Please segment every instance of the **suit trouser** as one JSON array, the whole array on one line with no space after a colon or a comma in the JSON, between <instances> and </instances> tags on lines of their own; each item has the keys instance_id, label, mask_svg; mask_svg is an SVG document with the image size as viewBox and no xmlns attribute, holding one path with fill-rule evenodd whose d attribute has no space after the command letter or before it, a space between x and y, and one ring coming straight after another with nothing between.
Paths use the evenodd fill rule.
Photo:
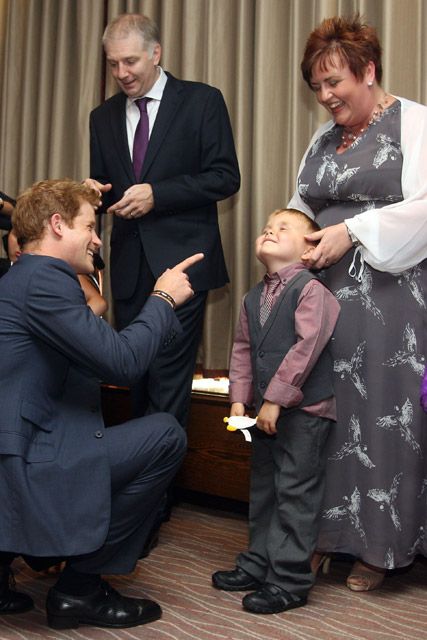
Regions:
<instances>
[{"instance_id":1,"label":"suit trouser","mask_svg":"<svg viewBox=\"0 0 427 640\"><path fill-rule=\"evenodd\" d=\"M85 573L115 574L120 573L128 573L133 570L152 527L158 508L166 489L175 475L181 464L186 450L186 435L173 416L163 413L144 418L139 418L123 424L108 428L105 433L105 437L111 468L111 486L112 494L110 527L104 545L96 552L84 556L69 558L68 562L73 569Z\"/></svg>"},{"instance_id":2,"label":"suit trouser","mask_svg":"<svg viewBox=\"0 0 427 640\"><path fill-rule=\"evenodd\" d=\"M177 317L181 324L183 331L172 343L161 351L139 383L131 387L132 413L134 417L165 411L175 416L184 429L187 425L191 396L192 379L195 367L198 348L202 334L205 305L208 291L197 292L187 303L176 309ZM116 300L114 305L116 325L119 331L129 325L139 312L154 288L155 280L143 252L138 282L139 286L133 297L128 300Z\"/></svg>"},{"instance_id":3,"label":"suit trouser","mask_svg":"<svg viewBox=\"0 0 427 640\"><path fill-rule=\"evenodd\" d=\"M186 451L186 434L174 417L164 412L144 418L140 418L106 429L104 439L110 464L111 490L111 516L110 525L104 545L95 552L79 556L42 558L23 556L27 563L35 570L41 570L66 559L68 564L77 571L85 573L114 574L129 573L134 569L157 515L158 509L167 488L179 469ZM17 554L0 552L0 564L10 564Z\"/></svg>"},{"instance_id":4,"label":"suit trouser","mask_svg":"<svg viewBox=\"0 0 427 640\"><path fill-rule=\"evenodd\" d=\"M261 582L272 583L296 595L305 596L315 580L310 568L310 560L317 541L318 524L324 488L325 446L331 421L297 410L279 419L276 436L269 436L263 432L254 429L251 475L249 522L249 549L237 557L236 564Z\"/></svg>"}]
</instances>

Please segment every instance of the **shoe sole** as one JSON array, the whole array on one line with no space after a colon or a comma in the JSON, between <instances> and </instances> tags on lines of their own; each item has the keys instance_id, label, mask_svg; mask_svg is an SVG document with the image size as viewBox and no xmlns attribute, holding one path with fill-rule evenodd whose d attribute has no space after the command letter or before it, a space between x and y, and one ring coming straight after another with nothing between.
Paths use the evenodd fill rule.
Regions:
<instances>
[{"instance_id":1,"label":"shoe sole","mask_svg":"<svg viewBox=\"0 0 427 640\"><path fill-rule=\"evenodd\" d=\"M375 585L363 586L365 585L358 585L346 583L347 588L352 591L355 592L369 592L378 589L382 586L382 583Z\"/></svg>"},{"instance_id":2,"label":"shoe sole","mask_svg":"<svg viewBox=\"0 0 427 640\"><path fill-rule=\"evenodd\" d=\"M115 623L107 624L96 620L84 619L68 616L62 616L47 614L47 623L49 627L56 630L77 628L80 626L90 626L104 628L130 628L153 622L161 618L162 613L158 614L158 613L146 618L142 621L136 621L128 623Z\"/></svg>"},{"instance_id":3,"label":"shoe sole","mask_svg":"<svg viewBox=\"0 0 427 640\"><path fill-rule=\"evenodd\" d=\"M0 616L7 615L18 615L24 613L25 613L34 609L34 604L31 604L33 605L17 610L0 610Z\"/></svg>"},{"instance_id":4,"label":"shoe sole","mask_svg":"<svg viewBox=\"0 0 427 640\"><path fill-rule=\"evenodd\" d=\"M292 603L291 603L285 607L274 610L262 608L255 608L251 609L246 607L243 604L243 609L249 613L260 614L273 614L282 613L292 609L301 607L306 605L308 603L305 601L301 601Z\"/></svg>"},{"instance_id":5,"label":"shoe sole","mask_svg":"<svg viewBox=\"0 0 427 640\"><path fill-rule=\"evenodd\" d=\"M220 590L232 592L245 591L254 591L258 589L262 586L261 583L252 583L242 586L233 586L214 584L216 583L212 581L213 586L217 589Z\"/></svg>"}]
</instances>

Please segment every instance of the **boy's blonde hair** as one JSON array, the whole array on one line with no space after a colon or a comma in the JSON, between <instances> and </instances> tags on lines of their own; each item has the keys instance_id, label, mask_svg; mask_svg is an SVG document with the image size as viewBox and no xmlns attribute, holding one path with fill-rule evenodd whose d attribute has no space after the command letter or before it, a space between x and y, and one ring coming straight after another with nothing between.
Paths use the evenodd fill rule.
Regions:
<instances>
[{"instance_id":1,"label":"boy's blonde hair","mask_svg":"<svg viewBox=\"0 0 427 640\"><path fill-rule=\"evenodd\" d=\"M289 214L299 218L304 221L306 225L310 232L315 232L320 230L320 227L316 221L312 219L305 213L299 210L291 208L280 208L282 209L277 209L272 212L269 216L269 218L283 213Z\"/></svg>"}]
</instances>

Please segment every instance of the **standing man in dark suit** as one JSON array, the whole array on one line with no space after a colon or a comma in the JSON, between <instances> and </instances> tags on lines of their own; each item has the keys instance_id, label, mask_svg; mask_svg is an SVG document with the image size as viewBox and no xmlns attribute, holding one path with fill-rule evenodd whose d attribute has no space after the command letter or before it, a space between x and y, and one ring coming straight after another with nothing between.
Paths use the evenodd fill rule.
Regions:
<instances>
[{"instance_id":1,"label":"standing man in dark suit","mask_svg":"<svg viewBox=\"0 0 427 640\"><path fill-rule=\"evenodd\" d=\"M10 564L16 555L67 558L65 569L47 596L47 621L52 628L64 629L86 624L104 627L130 627L155 620L162 614L159 606L153 601L123 597L102 580L100 575L132 572L155 518L159 502L182 461L185 451L185 434L175 418L163 412L105 429L101 411L100 379L126 385L139 378L164 344L181 331L173 308L187 301L194 294L185 271L203 257L199 253L161 275L144 307L130 326L118 333L88 308L76 274L92 273L94 255L102 244L95 232L95 209L99 196L86 186L69 180L38 182L20 196L13 217L13 226L23 251L17 263L0 279L0 350L2 357L0 377L0 614L20 613L33 607L32 598L9 588Z\"/></svg>"},{"instance_id":2,"label":"standing man in dark suit","mask_svg":"<svg viewBox=\"0 0 427 640\"><path fill-rule=\"evenodd\" d=\"M228 280L218 225L217 202L234 194L240 187L240 177L228 113L220 91L205 84L178 80L159 66L161 50L157 26L152 20L140 14L122 14L107 26L103 38L107 62L121 91L91 113L90 121L91 143L91 177L100 183L113 185L105 199L108 212L114 215L111 243L111 281L117 327L121 328L130 323L151 291L155 280L167 267L198 251L204 252L205 259L189 271L196 295L177 311L183 330L179 340L162 352L150 368L145 386L138 391L139 402L145 399L149 412L168 410L186 427L193 375L208 290L223 286ZM139 131L148 116L148 146L142 161L138 145ZM147 99L140 115L139 98ZM139 413L145 412L147 407L140 404Z\"/></svg>"}]
</instances>

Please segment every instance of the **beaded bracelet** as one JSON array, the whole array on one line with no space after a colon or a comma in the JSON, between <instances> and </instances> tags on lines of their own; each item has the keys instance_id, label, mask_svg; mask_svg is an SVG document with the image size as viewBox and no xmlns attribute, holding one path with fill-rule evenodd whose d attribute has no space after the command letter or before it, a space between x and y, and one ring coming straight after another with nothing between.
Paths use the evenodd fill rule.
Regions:
<instances>
[{"instance_id":1,"label":"beaded bracelet","mask_svg":"<svg viewBox=\"0 0 427 640\"><path fill-rule=\"evenodd\" d=\"M153 290L151 294L160 297L164 299L171 305L174 310L176 306L176 303L172 296L171 296L166 292L162 290Z\"/></svg>"}]
</instances>

